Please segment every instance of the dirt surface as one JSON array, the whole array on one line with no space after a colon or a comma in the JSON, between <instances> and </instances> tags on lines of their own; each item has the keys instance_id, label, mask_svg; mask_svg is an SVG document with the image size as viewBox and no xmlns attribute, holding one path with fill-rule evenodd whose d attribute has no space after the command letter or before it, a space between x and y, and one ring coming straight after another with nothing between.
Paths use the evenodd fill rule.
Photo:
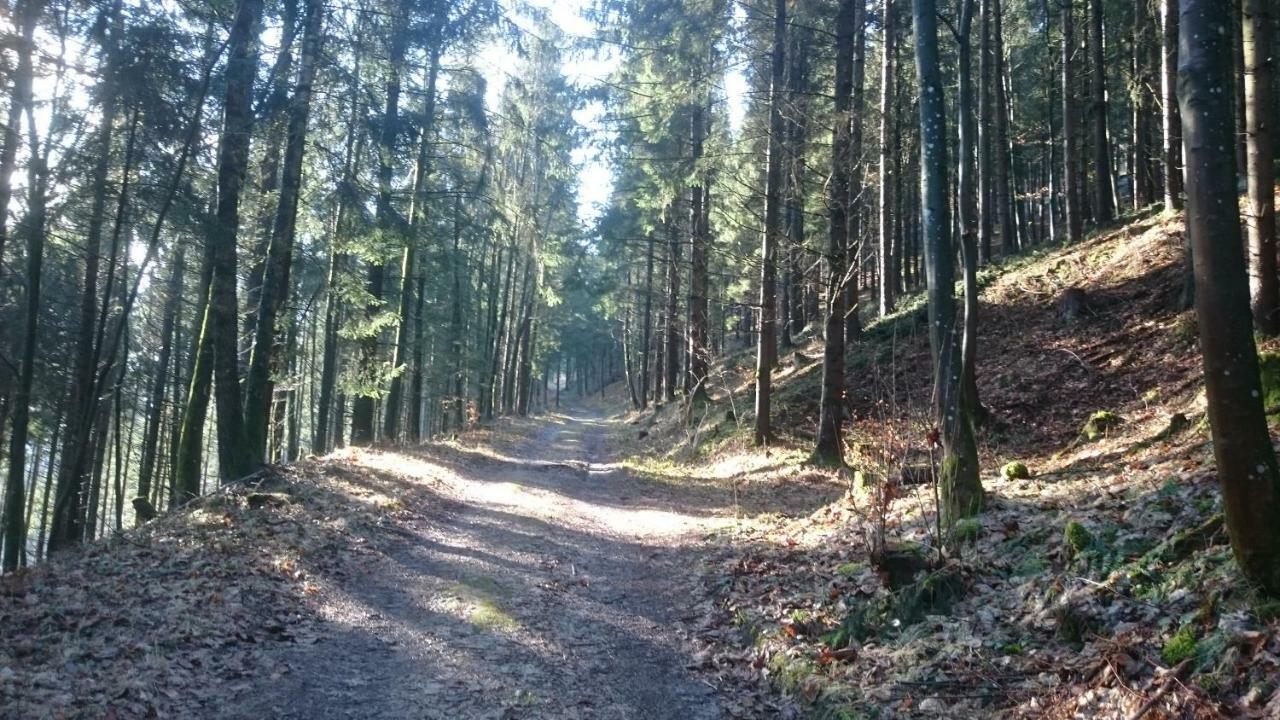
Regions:
<instances>
[{"instance_id":1,"label":"dirt surface","mask_svg":"<svg viewBox=\"0 0 1280 720\"><path fill-rule=\"evenodd\" d=\"M283 670L240 689L236 699L220 709L222 717L345 718L673 718L696 720L722 717L722 702L710 686L693 675L676 627L690 616L700 537L725 521L706 498L681 498L679 487L642 480L611 464L604 453L608 422L585 411L546 418L498 441L472 446L435 446L413 453L364 453L352 459L375 474L392 476L408 490L395 494L405 507L373 542L385 543L366 568L323 586L315 598L322 620L315 643L281 644L270 650Z\"/></svg>"}]
</instances>

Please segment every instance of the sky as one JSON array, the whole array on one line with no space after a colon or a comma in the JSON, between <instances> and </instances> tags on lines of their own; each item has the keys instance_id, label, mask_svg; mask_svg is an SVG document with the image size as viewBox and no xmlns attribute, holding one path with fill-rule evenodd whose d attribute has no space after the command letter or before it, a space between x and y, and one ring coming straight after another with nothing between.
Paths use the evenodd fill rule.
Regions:
<instances>
[{"instance_id":1,"label":"sky","mask_svg":"<svg viewBox=\"0 0 1280 720\"><path fill-rule=\"evenodd\" d=\"M600 147L608 132L601 121L606 110L600 102L593 102L578 110L574 117L587 131L590 137L573 153L573 159L578 166L578 217L585 225L590 226L603 211L613 189L613 172ZM596 26L583 15L593 0L524 0L527 4L546 10L550 18L568 37L592 37ZM518 58L504 43L494 41L480 53L480 64L488 82L488 104L491 110L495 109L511 68L518 67ZM583 88L597 85L613 71L617 63L616 55L609 52L598 55L591 53L572 53L567 55L562 71L571 82ZM740 69L731 69L724 82L732 128L736 133L745 114L746 80ZM502 0L506 16L521 27L532 28L532 22L519 13L515 0Z\"/></svg>"}]
</instances>

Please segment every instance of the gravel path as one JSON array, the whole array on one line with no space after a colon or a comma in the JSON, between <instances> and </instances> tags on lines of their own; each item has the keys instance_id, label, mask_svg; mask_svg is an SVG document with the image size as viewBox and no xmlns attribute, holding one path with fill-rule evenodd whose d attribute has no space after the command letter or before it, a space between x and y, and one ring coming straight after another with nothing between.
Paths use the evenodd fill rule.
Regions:
<instances>
[{"instance_id":1,"label":"gravel path","mask_svg":"<svg viewBox=\"0 0 1280 720\"><path fill-rule=\"evenodd\" d=\"M379 541L390 560L376 562L321 591L321 640L311 645L282 645L272 651L289 670L246 689L222 711L223 717L340 718L565 718L709 720L723 716L716 693L685 668L688 661L675 629L692 596L697 535L723 522L707 504L679 496L678 488L646 482L610 465L602 453L608 422L585 412L546 418L504 447L478 449L426 448L420 454L374 453L365 462L388 465L406 483L431 490L425 494L407 493L405 519L388 528Z\"/></svg>"}]
</instances>

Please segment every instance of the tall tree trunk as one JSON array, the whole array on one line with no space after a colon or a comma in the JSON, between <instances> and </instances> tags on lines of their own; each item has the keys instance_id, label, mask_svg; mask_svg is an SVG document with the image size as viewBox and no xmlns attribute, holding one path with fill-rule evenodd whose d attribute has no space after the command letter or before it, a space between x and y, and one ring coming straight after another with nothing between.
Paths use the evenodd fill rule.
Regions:
<instances>
[{"instance_id":1,"label":"tall tree trunk","mask_svg":"<svg viewBox=\"0 0 1280 720\"><path fill-rule=\"evenodd\" d=\"M266 456L269 415L274 393L274 375L280 373L279 316L290 292L290 276L312 90L323 24L324 10L320 0L307 0L304 19L304 35L296 86L288 110L288 121L277 211L274 220L260 295L254 341L246 382L244 431L253 462L262 462Z\"/></svg>"},{"instance_id":2,"label":"tall tree trunk","mask_svg":"<svg viewBox=\"0 0 1280 720\"><path fill-rule=\"evenodd\" d=\"M961 391L964 397L964 406L977 414L980 404L976 380L978 301L977 294L978 244L977 192L975 180L976 164L976 120L972 102L971 26L975 0L963 0L957 29L959 76L958 105L959 124L958 135L958 187L960 238L960 253L963 264L964 320L961 347Z\"/></svg>"},{"instance_id":3,"label":"tall tree trunk","mask_svg":"<svg viewBox=\"0 0 1280 720\"><path fill-rule=\"evenodd\" d=\"M676 397L681 342L678 318L678 301L680 284L679 269L681 249L677 227L677 215L673 204L666 212L666 228L668 243L667 286L668 291L666 311L667 319L665 347L666 351L665 374L665 396L669 401Z\"/></svg>"},{"instance_id":4,"label":"tall tree trunk","mask_svg":"<svg viewBox=\"0 0 1280 720\"><path fill-rule=\"evenodd\" d=\"M879 314L882 318L894 309L897 287L894 263L895 250L893 221L895 176L893 172L894 157L897 141L895 134L896 122L895 111L896 45L897 27L894 0L885 0L883 21L884 31L880 101L881 109L879 163L880 179L878 191L879 197L878 229L879 295Z\"/></svg>"},{"instance_id":5,"label":"tall tree trunk","mask_svg":"<svg viewBox=\"0 0 1280 720\"><path fill-rule=\"evenodd\" d=\"M1232 106L1223 102L1223 90L1232 81L1231 37L1221 32L1230 17L1225 5L1214 0L1182 0L1178 92L1181 103L1182 129L1187 142L1187 228L1195 256L1196 306L1214 451L1234 555L1246 577L1272 595L1280 594L1280 472L1270 439L1263 404L1257 354L1250 321L1248 288L1235 187L1236 172L1234 153L1221 151L1235 142Z\"/></svg>"},{"instance_id":6,"label":"tall tree trunk","mask_svg":"<svg viewBox=\"0 0 1280 720\"><path fill-rule=\"evenodd\" d=\"M395 229L397 220L393 206L392 187L396 142L399 135L399 104L401 92L401 74L407 48L408 14L409 9L407 0L391 3L389 48L384 108L378 145L378 193L375 223L379 230L389 233ZM375 441L376 398L371 392L363 391L357 395L353 407L351 441L352 445L369 445ZM369 331L360 346L360 373L369 383L382 382L377 368L381 331ZM366 288L372 302L365 308L366 319L372 319L382 304L385 281L385 265L380 260L368 263Z\"/></svg>"},{"instance_id":7,"label":"tall tree trunk","mask_svg":"<svg viewBox=\"0 0 1280 720\"><path fill-rule=\"evenodd\" d=\"M1182 210L1182 190L1183 178L1182 165L1183 143L1178 113L1177 82L1179 24L1178 0L1159 0L1162 35L1161 76L1163 143L1164 201L1165 210Z\"/></svg>"},{"instance_id":8,"label":"tall tree trunk","mask_svg":"<svg viewBox=\"0 0 1280 720\"><path fill-rule=\"evenodd\" d=\"M252 90L258 67L258 35L263 9L263 0L241 0L231 27L223 117L224 123L218 155L217 206L207 240L212 246L213 272L206 329L212 332L215 402L217 413L219 472L224 483L248 475L258 462L246 441L238 355L237 240L240 222L240 204L253 125Z\"/></svg>"},{"instance_id":9,"label":"tall tree trunk","mask_svg":"<svg viewBox=\"0 0 1280 720\"><path fill-rule=\"evenodd\" d=\"M842 282L845 310L845 339L847 343L861 336L862 331L861 318L859 277L864 249L864 238L862 218L863 194L863 124L859 118L852 123L848 156L851 164L849 200L849 207L846 212L849 229L846 235L846 252L848 256L843 263L847 268ZM865 7L859 7L854 25L851 107L861 109L865 107L864 98L865 87L866 41Z\"/></svg>"},{"instance_id":10,"label":"tall tree trunk","mask_svg":"<svg viewBox=\"0 0 1280 720\"><path fill-rule=\"evenodd\" d=\"M155 514L155 508L150 499L154 480L157 473L157 462L167 385L177 318L181 303L186 246L180 242L172 261L168 280L160 334L161 346L157 358L148 399L146 428L144 434L137 489L133 503L136 518L143 521L148 520Z\"/></svg>"},{"instance_id":11,"label":"tall tree trunk","mask_svg":"<svg viewBox=\"0 0 1280 720\"><path fill-rule=\"evenodd\" d=\"M845 373L844 300L841 284L846 272L850 169L851 129L854 121L851 110L854 40L856 24L861 18L864 0L840 0L836 18L836 49L834 91L835 115L833 119L831 173L828 189L828 235L825 258L827 285L822 381L817 438L811 460L822 465L842 466L844 462L841 428L843 418ZM881 287L887 285L882 276Z\"/></svg>"},{"instance_id":12,"label":"tall tree trunk","mask_svg":"<svg viewBox=\"0 0 1280 720\"><path fill-rule=\"evenodd\" d=\"M943 514L948 524L977 512L983 504L983 493L978 474L977 453L969 414L960 391L960 350L955 318L953 250L949 235L949 218L946 174L948 166L946 116L938 50L936 0L913 0L917 75L921 92L919 103L921 160L921 217L927 278L929 327L934 369L934 417L943 449L939 482Z\"/></svg>"},{"instance_id":13,"label":"tall tree trunk","mask_svg":"<svg viewBox=\"0 0 1280 720\"><path fill-rule=\"evenodd\" d=\"M1088 40L1091 59L1091 99L1093 143L1093 159L1095 174L1094 217L1097 224L1107 224L1115 218L1115 192L1110 153L1106 85L1106 68L1104 56L1103 11L1102 0L1089 0L1089 27Z\"/></svg>"},{"instance_id":14,"label":"tall tree trunk","mask_svg":"<svg viewBox=\"0 0 1280 720\"><path fill-rule=\"evenodd\" d=\"M996 128L994 113L995 58L992 46L993 0L980 0L980 17L979 67L977 143L978 167L978 179L977 200L979 204L979 243L978 258L980 264L985 265L993 260L993 236L997 212L994 204L995 194L995 143L993 138Z\"/></svg>"},{"instance_id":15,"label":"tall tree trunk","mask_svg":"<svg viewBox=\"0 0 1280 720\"><path fill-rule=\"evenodd\" d=\"M1010 105L1006 88L1006 62L1004 52L1003 25L1003 9L1001 0L993 0L992 50L993 56L993 67L995 127L994 150L995 157L994 192L993 204L1000 224L1001 244L1002 251L1007 255L1018 250L1017 227L1014 215L1014 197L1012 185L1012 152L1009 128L1010 124Z\"/></svg>"},{"instance_id":16,"label":"tall tree trunk","mask_svg":"<svg viewBox=\"0 0 1280 720\"><path fill-rule=\"evenodd\" d=\"M642 407L648 406L651 373L652 333L652 310L654 287L653 288L655 252L655 240L652 230L646 235L646 277L642 339L641 388L640 394Z\"/></svg>"},{"instance_id":17,"label":"tall tree trunk","mask_svg":"<svg viewBox=\"0 0 1280 720\"><path fill-rule=\"evenodd\" d=\"M0 569L9 573L25 561L26 527L24 522L26 453L29 436L29 427L40 304L47 214L46 209L49 174L47 150L42 150L37 132L32 94L33 77L34 31L43 3L28 0L21 9L22 38L18 51L18 66L14 76L15 98L20 98L29 127L28 196L27 213L19 229L26 239L26 259L22 341L17 384L13 399L12 429L9 441L8 471L3 510L4 547Z\"/></svg>"},{"instance_id":18,"label":"tall tree trunk","mask_svg":"<svg viewBox=\"0 0 1280 720\"><path fill-rule=\"evenodd\" d=\"M776 362L776 326L775 319L776 297L777 248L783 234L781 211L781 192L783 151L782 140L785 129L782 108L784 89L785 49L787 17L786 0L775 0L769 112L769 128L764 229L762 235L761 261L762 265L760 297L760 322L757 353L754 440L757 445L766 444L772 440L771 417L771 375Z\"/></svg>"},{"instance_id":19,"label":"tall tree trunk","mask_svg":"<svg viewBox=\"0 0 1280 720\"><path fill-rule=\"evenodd\" d=\"M1277 285L1276 248L1274 140L1271 122L1274 118L1273 53L1271 0L1246 0L1243 6L1243 51L1244 55L1247 158L1248 211L1245 216L1248 230L1249 268L1252 312L1255 327L1267 336L1280 332L1280 289Z\"/></svg>"},{"instance_id":20,"label":"tall tree trunk","mask_svg":"<svg viewBox=\"0 0 1280 720\"><path fill-rule=\"evenodd\" d=\"M434 41L429 54L427 78L423 96L422 123L418 155L415 166L412 202L409 217L410 227L416 230L422 227L426 219L428 184L431 170L430 157L433 139L437 82L441 49L439 41ZM409 358L410 318L416 272L417 234L411 232L403 250L401 265L401 284L399 296L399 321L396 327L392 368L403 367ZM404 372L392 378L390 388L385 400L383 437L389 441L398 441L400 433L400 420L403 414Z\"/></svg>"},{"instance_id":21,"label":"tall tree trunk","mask_svg":"<svg viewBox=\"0 0 1280 720\"><path fill-rule=\"evenodd\" d=\"M1062 60L1061 64L1063 123L1063 179L1065 202L1065 218L1068 232L1067 239L1070 243L1078 242L1083 236L1083 222L1077 161L1076 134L1078 125L1075 92L1075 68L1074 55L1077 48L1074 36L1072 0L1062 6Z\"/></svg>"},{"instance_id":22,"label":"tall tree trunk","mask_svg":"<svg viewBox=\"0 0 1280 720\"><path fill-rule=\"evenodd\" d=\"M707 396L708 369L710 361L708 345L708 250L709 238L708 215L710 203L709 191L710 179L700 174L699 180L690 188L691 202L690 220L691 226L689 305L688 351L689 359L689 383L688 392L691 400L705 400ZM696 163L701 161L706 130L706 98L701 98L695 108L691 119L692 153Z\"/></svg>"}]
</instances>

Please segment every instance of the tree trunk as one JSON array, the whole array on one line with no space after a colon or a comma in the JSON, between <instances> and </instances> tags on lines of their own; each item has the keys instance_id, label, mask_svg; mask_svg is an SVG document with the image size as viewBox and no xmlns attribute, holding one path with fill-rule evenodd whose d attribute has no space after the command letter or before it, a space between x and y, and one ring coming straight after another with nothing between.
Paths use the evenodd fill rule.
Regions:
<instances>
[{"instance_id":1,"label":"tree trunk","mask_svg":"<svg viewBox=\"0 0 1280 720\"><path fill-rule=\"evenodd\" d=\"M1078 242L1083 236L1083 221L1081 204L1078 156L1076 144L1076 134L1078 125L1075 92L1075 69L1074 56L1076 49L1073 22L1073 11L1071 0L1062 6L1062 57L1061 70L1062 82L1063 152L1065 211L1068 243Z\"/></svg>"},{"instance_id":2,"label":"tree trunk","mask_svg":"<svg viewBox=\"0 0 1280 720\"><path fill-rule=\"evenodd\" d=\"M690 215L691 233L690 261L688 350L689 373L688 394L692 400L705 400L707 396L707 380L710 357L708 346L708 255L709 235L708 218L710 202L709 191L710 179L703 175L690 189L692 203ZM695 109L691 120L692 152L696 164L702 157L706 128L705 101L700 100Z\"/></svg>"},{"instance_id":3,"label":"tree trunk","mask_svg":"<svg viewBox=\"0 0 1280 720\"><path fill-rule=\"evenodd\" d=\"M668 292L666 310L667 319L665 347L666 351L665 372L665 398L672 401L676 396L679 365L679 352L682 344L678 319L678 302L680 282L679 267L681 251L674 204L666 210L666 228L668 243L667 288Z\"/></svg>"},{"instance_id":4,"label":"tree trunk","mask_svg":"<svg viewBox=\"0 0 1280 720\"><path fill-rule=\"evenodd\" d=\"M893 260L895 255L893 221L895 176L893 172L893 159L897 144L894 107L895 102L894 81L896 77L896 44L897 26L893 0L885 0L883 24L884 32L882 67L879 167L880 172L878 225L879 300L879 316L884 317L895 308L897 284ZM838 118L841 111L837 110ZM847 107L843 112L849 112Z\"/></svg>"},{"instance_id":5,"label":"tree trunk","mask_svg":"<svg viewBox=\"0 0 1280 720\"><path fill-rule=\"evenodd\" d=\"M307 0L304 19L304 35L296 87L289 106L284 161L281 170L279 200L273 225L256 317L257 323L246 383L244 431L253 462L263 462L266 454L269 416L274 392L274 376L280 372L279 332L278 327L280 313L290 293L290 276L311 98L324 16L321 0Z\"/></svg>"},{"instance_id":6,"label":"tree trunk","mask_svg":"<svg viewBox=\"0 0 1280 720\"><path fill-rule=\"evenodd\" d=\"M864 0L841 0L836 17L836 49L834 91L835 114L833 120L831 174L828 199L829 230L825 258L827 284L822 383L818 429L812 461L823 465L842 466L844 462L841 428L843 418L845 369L844 300L841 283L845 273L850 183L849 179L852 118L851 103L855 27L863 12Z\"/></svg>"},{"instance_id":7,"label":"tree trunk","mask_svg":"<svg viewBox=\"0 0 1280 720\"><path fill-rule=\"evenodd\" d=\"M396 217L392 202L394 159L400 122L399 105L401 90L401 71L404 63L407 43L408 5L406 0L398 0L388 21L392 23L385 90L385 102L378 145L378 193L375 223L379 230L389 233L396 228ZM356 396L353 407L351 441L352 445L371 445L375 438L376 397L366 388ZM360 373L371 386L383 380L377 368L381 331L365 331L369 333L362 341L360 349ZM385 280L385 265L381 260L368 263L366 289L372 301L365 309L366 320L371 320L378 311L383 299Z\"/></svg>"},{"instance_id":8,"label":"tree trunk","mask_svg":"<svg viewBox=\"0 0 1280 720\"><path fill-rule=\"evenodd\" d=\"M1089 25L1088 40L1091 59L1091 99L1093 143L1093 160L1095 173L1093 210L1095 220L1099 225L1111 222L1115 216L1115 193L1109 141L1108 116L1106 89L1106 68L1104 56L1103 11L1102 0L1089 0Z\"/></svg>"},{"instance_id":9,"label":"tree trunk","mask_svg":"<svg viewBox=\"0 0 1280 720\"><path fill-rule=\"evenodd\" d=\"M777 248L783 234L781 212L782 140L785 129L782 108L784 85L786 28L786 0L775 0L769 111L769 132L767 157L765 214L761 253L760 323L757 353L754 440L757 445L767 444L772 440L771 417L771 375L776 362L776 268Z\"/></svg>"},{"instance_id":10,"label":"tree trunk","mask_svg":"<svg viewBox=\"0 0 1280 720\"><path fill-rule=\"evenodd\" d=\"M1182 210L1182 186L1183 182L1182 163L1183 145L1176 90L1178 59L1178 43L1179 31L1178 0L1160 0L1160 17L1163 42L1161 64L1161 72L1163 144L1164 202L1165 210Z\"/></svg>"},{"instance_id":11,"label":"tree trunk","mask_svg":"<svg viewBox=\"0 0 1280 720\"><path fill-rule=\"evenodd\" d=\"M1243 43L1245 78L1244 92L1246 121L1248 210L1245 215L1248 232L1249 267L1252 313L1255 327L1267 336L1280 332L1280 289L1277 285L1276 249L1274 142L1271 123L1275 112L1272 80L1273 60L1271 0L1246 0L1243 6Z\"/></svg>"},{"instance_id":12,"label":"tree trunk","mask_svg":"<svg viewBox=\"0 0 1280 720\"><path fill-rule=\"evenodd\" d=\"M16 99L20 98L29 126L28 208L20 230L27 239L22 341L17 385L13 398L12 430L9 440L8 472L3 511L4 544L1 568L4 572L13 572L25 559L26 529L24 521L26 456L35 366L35 347L37 340L46 226L46 205L49 177L47 150L42 152L37 133L32 95L33 73L34 31L42 3L29 0L22 8L23 37L18 52L18 67L14 77Z\"/></svg>"},{"instance_id":13,"label":"tree trunk","mask_svg":"<svg viewBox=\"0 0 1280 720\"><path fill-rule=\"evenodd\" d=\"M240 203L253 124L252 89L258 66L258 33L263 10L263 0L242 0L237 9L230 33L223 118L224 125L218 153L217 208L207 238L212 247L213 273L208 310L208 329L212 330L212 339L218 438L219 472L224 483L248 475L258 462L246 441L238 355L237 242L240 220Z\"/></svg>"},{"instance_id":14,"label":"tree trunk","mask_svg":"<svg viewBox=\"0 0 1280 720\"><path fill-rule=\"evenodd\" d=\"M1216 0L1182 0L1178 93L1181 103L1182 130L1187 141L1187 228L1195 255L1196 305L1213 444L1229 533L1236 560L1247 578L1272 595L1280 594L1280 473L1270 439L1263 404L1258 362L1250 319L1246 265L1242 247L1235 183L1236 173L1234 153L1221 151L1234 143L1234 123L1231 105L1223 102L1223 88L1230 87L1232 67L1230 36L1220 32L1229 19L1228 9Z\"/></svg>"},{"instance_id":15,"label":"tree trunk","mask_svg":"<svg viewBox=\"0 0 1280 720\"><path fill-rule=\"evenodd\" d=\"M975 412L981 407L976 382L976 361L978 306L977 292L978 246L978 212L975 182L976 120L972 105L971 40L970 42L974 0L962 0L958 26L959 102L958 163L959 220L961 239L960 252L963 263L964 319L961 347L961 391L964 396L964 406Z\"/></svg>"},{"instance_id":16,"label":"tree trunk","mask_svg":"<svg viewBox=\"0 0 1280 720\"><path fill-rule=\"evenodd\" d=\"M943 515L949 525L959 518L975 514L982 507L983 493L978 474L977 453L969 414L960 391L960 347L955 325L953 249L949 235L949 218L946 175L948 165L945 105L938 52L936 0L914 0L915 54L921 96L919 102L921 160L921 217L927 280L929 327L934 369L934 415L943 450L939 482Z\"/></svg>"},{"instance_id":17,"label":"tree trunk","mask_svg":"<svg viewBox=\"0 0 1280 720\"><path fill-rule=\"evenodd\" d=\"M144 434L137 490L133 503L139 516L154 515L154 507L150 499L154 478L156 474L161 426L163 422L164 405L177 318L181 302L186 246L180 242L172 261L168 280L160 335L161 345L154 369L152 384L148 399L146 428ZM142 509L137 509L141 503Z\"/></svg>"}]
</instances>

